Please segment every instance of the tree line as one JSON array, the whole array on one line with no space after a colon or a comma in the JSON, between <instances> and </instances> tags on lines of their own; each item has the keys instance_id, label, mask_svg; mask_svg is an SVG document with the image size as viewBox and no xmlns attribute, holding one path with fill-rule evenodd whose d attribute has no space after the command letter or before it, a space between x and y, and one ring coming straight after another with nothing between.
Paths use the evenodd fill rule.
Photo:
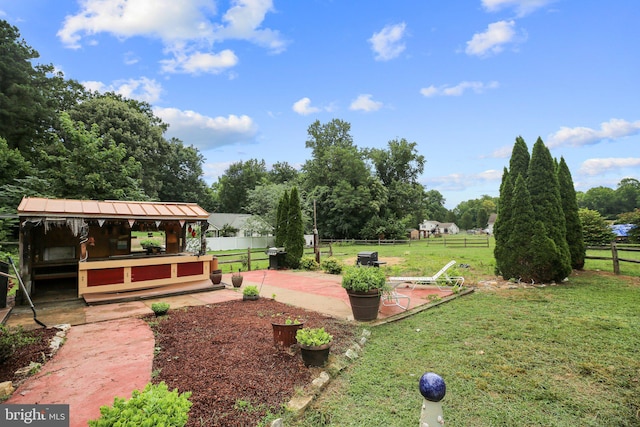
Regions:
<instances>
[{"instance_id":1,"label":"tree line","mask_svg":"<svg viewBox=\"0 0 640 427\"><path fill-rule=\"evenodd\" d=\"M203 179L204 159L198 149L176 138L165 138L168 125L154 115L149 103L126 98L114 93L89 92L77 81L67 79L51 65L34 64L40 54L21 38L18 28L0 19L0 213L14 213L23 195L58 198L141 200L196 202L209 212L248 213L262 219L255 226L273 229L277 224L278 202L286 192L297 189L302 209L301 215L304 231L310 233L315 220L322 238L405 238L408 229L415 228L425 219L456 223L463 229L486 227L488 217L499 209L500 198L486 196L460 203L453 211L444 208L445 198L436 190L429 190L417 181L426 166L426 159L417 151L417 143L402 138L389 141L384 149L357 147L350 133L350 124L337 118L326 123L316 121L309 126L305 146L311 150L311 156L299 170L285 162L278 162L267 168L264 160L254 159L232 163L212 186L208 186ZM638 181L630 180L614 191L617 200L627 200L631 190L635 191L635 207L640 196ZM607 191L590 191L577 199L586 203L606 198L596 196ZM627 207L619 202L603 202L614 211Z\"/></svg>"}]
</instances>

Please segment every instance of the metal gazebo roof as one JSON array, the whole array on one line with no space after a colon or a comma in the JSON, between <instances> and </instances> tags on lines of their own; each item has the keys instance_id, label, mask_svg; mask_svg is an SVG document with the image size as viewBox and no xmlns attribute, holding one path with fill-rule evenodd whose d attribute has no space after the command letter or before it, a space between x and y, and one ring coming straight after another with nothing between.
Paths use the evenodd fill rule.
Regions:
<instances>
[{"instance_id":1,"label":"metal gazebo roof","mask_svg":"<svg viewBox=\"0 0 640 427\"><path fill-rule=\"evenodd\" d=\"M124 219L175 220L185 220L189 221L200 220L207 220L209 216L208 212L195 203L171 202L109 201L36 198L24 197L18 207L18 216L57 218L79 218Z\"/></svg>"}]
</instances>

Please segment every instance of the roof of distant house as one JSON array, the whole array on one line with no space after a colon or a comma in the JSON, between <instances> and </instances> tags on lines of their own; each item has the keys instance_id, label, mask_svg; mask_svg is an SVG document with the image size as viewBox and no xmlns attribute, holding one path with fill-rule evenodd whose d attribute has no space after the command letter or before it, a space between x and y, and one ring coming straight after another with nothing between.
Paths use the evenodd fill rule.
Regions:
<instances>
[{"instance_id":1,"label":"roof of distant house","mask_svg":"<svg viewBox=\"0 0 640 427\"><path fill-rule=\"evenodd\" d=\"M636 225L632 224L615 224L610 226L614 234L618 237L628 237L629 233L629 231Z\"/></svg>"}]
</instances>

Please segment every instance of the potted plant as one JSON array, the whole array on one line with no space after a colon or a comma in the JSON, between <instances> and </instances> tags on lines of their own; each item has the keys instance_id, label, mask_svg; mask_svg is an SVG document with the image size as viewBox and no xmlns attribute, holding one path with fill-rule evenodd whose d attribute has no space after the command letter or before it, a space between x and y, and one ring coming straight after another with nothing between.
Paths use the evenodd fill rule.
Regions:
<instances>
[{"instance_id":1,"label":"potted plant","mask_svg":"<svg viewBox=\"0 0 640 427\"><path fill-rule=\"evenodd\" d=\"M241 286L243 281L243 277L241 273L241 271L239 268L238 273L233 273L231 278L233 287L235 287L237 288Z\"/></svg>"},{"instance_id":2,"label":"potted plant","mask_svg":"<svg viewBox=\"0 0 640 427\"><path fill-rule=\"evenodd\" d=\"M353 315L355 320L364 321L376 320L378 313L381 294L388 286L386 283L386 277L383 270L377 267L349 267L344 270L342 278L342 286L348 294Z\"/></svg>"},{"instance_id":3,"label":"potted plant","mask_svg":"<svg viewBox=\"0 0 640 427\"><path fill-rule=\"evenodd\" d=\"M274 344L275 346L280 348L287 349L296 343L296 334L299 329L303 328L304 324L303 320L296 318L288 317L284 318L281 314L277 314L272 317L271 325L273 330Z\"/></svg>"},{"instance_id":4,"label":"potted plant","mask_svg":"<svg viewBox=\"0 0 640 427\"><path fill-rule=\"evenodd\" d=\"M257 287L258 286L251 285L246 287L243 290L243 300L255 300L259 299L259 291Z\"/></svg>"},{"instance_id":5,"label":"potted plant","mask_svg":"<svg viewBox=\"0 0 640 427\"><path fill-rule=\"evenodd\" d=\"M305 328L299 329L296 333L296 340L301 350L301 356L306 367L315 366L324 366L328 359L333 336L330 334L323 328Z\"/></svg>"}]
</instances>

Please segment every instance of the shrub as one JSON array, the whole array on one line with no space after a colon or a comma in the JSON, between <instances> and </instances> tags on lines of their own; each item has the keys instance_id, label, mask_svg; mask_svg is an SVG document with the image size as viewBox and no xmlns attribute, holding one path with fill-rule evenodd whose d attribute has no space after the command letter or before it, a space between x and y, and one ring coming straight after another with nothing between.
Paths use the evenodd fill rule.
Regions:
<instances>
[{"instance_id":1,"label":"shrub","mask_svg":"<svg viewBox=\"0 0 640 427\"><path fill-rule=\"evenodd\" d=\"M243 295L246 296L255 296L259 295L259 291L257 287L258 286L250 285L248 286L246 286L243 290Z\"/></svg>"},{"instance_id":2,"label":"shrub","mask_svg":"<svg viewBox=\"0 0 640 427\"><path fill-rule=\"evenodd\" d=\"M188 422L188 414L192 404L188 399L191 395L191 391L179 394L177 390L169 391L166 383L162 382L157 385L147 384L142 392L134 389L131 399L127 400L116 397L112 406L102 406L100 410L101 416L96 420L90 420L88 423L90 427L109 427L113 426L130 427L137 427L144 426L153 427L162 425L182 427Z\"/></svg>"},{"instance_id":3,"label":"shrub","mask_svg":"<svg viewBox=\"0 0 640 427\"><path fill-rule=\"evenodd\" d=\"M319 263L315 260L315 257L311 256L305 256L301 258L300 263L300 268L304 270L311 271L315 271L319 269L320 267Z\"/></svg>"},{"instance_id":4,"label":"shrub","mask_svg":"<svg viewBox=\"0 0 640 427\"><path fill-rule=\"evenodd\" d=\"M322 270L329 274L341 274L343 269L343 264L339 259L332 257L328 257L321 262L321 266Z\"/></svg>"},{"instance_id":5,"label":"shrub","mask_svg":"<svg viewBox=\"0 0 640 427\"><path fill-rule=\"evenodd\" d=\"M169 303L163 302L159 302L157 303L153 303L151 306L152 311L157 315L163 315L167 313L170 307Z\"/></svg>"},{"instance_id":6,"label":"shrub","mask_svg":"<svg viewBox=\"0 0 640 427\"><path fill-rule=\"evenodd\" d=\"M325 331L323 327L321 328L305 328L299 329L296 333L296 339L299 344L310 347L316 347L324 345L330 343L334 337L332 335Z\"/></svg>"},{"instance_id":7,"label":"shrub","mask_svg":"<svg viewBox=\"0 0 640 427\"><path fill-rule=\"evenodd\" d=\"M373 267L350 267L345 270L342 279L342 287L349 291L362 292L366 292L375 289L383 289L386 285L386 277L384 271L379 268Z\"/></svg>"}]
</instances>

